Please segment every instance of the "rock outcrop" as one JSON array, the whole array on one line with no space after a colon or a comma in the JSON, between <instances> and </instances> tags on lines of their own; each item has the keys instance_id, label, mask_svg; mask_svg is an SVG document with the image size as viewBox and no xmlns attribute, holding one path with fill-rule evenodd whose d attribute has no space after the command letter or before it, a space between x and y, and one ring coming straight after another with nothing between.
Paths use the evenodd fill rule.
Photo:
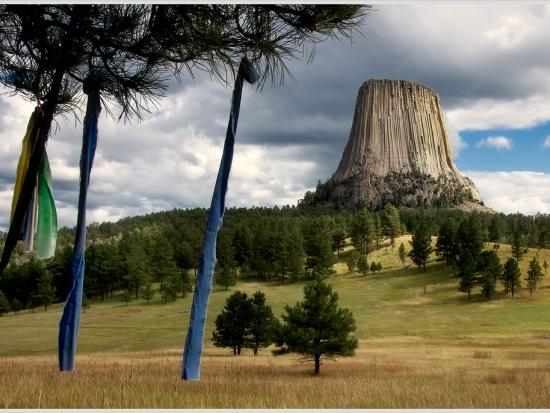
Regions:
<instances>
[{"instance_id":1,"label":"rock outcrop","mask_svg":"<svg viewBox=\"0 0 550 413\"><path fill-rule=\"evenodd\" d=\"M457 205L467 202L483 205L478 192L471 180L461 174L454 163L439 97L431 88L412 82L399 80L368 80L359 89L350 135L338 168L332 177L324 184L320 184L314 194L305 195L304 202L322 203L329 202L348 207L363 206L378 208L389 202L399 206L415 207L422 205L440 206Z\"/></svg>"}]
</instances>

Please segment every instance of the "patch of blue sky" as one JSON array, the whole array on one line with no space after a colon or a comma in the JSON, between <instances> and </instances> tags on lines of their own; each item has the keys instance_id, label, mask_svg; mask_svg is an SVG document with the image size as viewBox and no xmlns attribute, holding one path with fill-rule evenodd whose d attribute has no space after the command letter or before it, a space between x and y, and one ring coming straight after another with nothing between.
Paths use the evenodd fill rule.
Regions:
<instances>
[{"instance_id":1,"label":"patch of blue sky","mask_svg":"<svg viewBox=\"0 0 550 413\"><path fill-rule=\"evenodd\" d=\"M544 123L531 128L518 129L469 130L460 132L461 139L469 145L462 149L459 156L456 160L457 166L462 170L497 171L525 171L550 172L550 147L544 147L545 140L550 134L550 121ZM486 145L479 146L479 142L486 138L500 136L511 139L513 145L511 149L499 149Z\"/></svg>"}]
</instances>

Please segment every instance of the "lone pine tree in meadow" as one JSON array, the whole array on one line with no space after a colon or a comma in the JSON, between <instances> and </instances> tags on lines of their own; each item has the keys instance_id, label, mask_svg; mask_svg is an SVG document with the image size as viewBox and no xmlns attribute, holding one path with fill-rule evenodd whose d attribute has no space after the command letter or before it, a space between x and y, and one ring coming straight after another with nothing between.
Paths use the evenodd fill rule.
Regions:
<instances>
[{"instance_id":1,"label":"lone pine tree in meadow","mask_svg":"<svg viewBox=\"0 0 550 413\"><path fill-rule=\"evenodd\" d=\"M529 290L531 296L533 295L533 291L536 289L538 284L542 278L543 274L541 266L537 256L534 256L530 262L527 274L527 282Z\"/></svg>"},{"instance_id":2,"label":"lone pine tree in meadow","mask_svg":"<svg viewBox=\"0 0 550 413\"><path fill-rule=\"evenodd\" d=\"M427 227L425 223L421 222L417 227L413 233L412 238L410 242L411 246L411 250L408 255L411 259L419 268L419 270L422 266L425 271L426 267L426 263L432 251L431 242L431 237Z\"/></svg>"},{"instance_id":3,"label":"lone pine tree in meadow","mask_svg":"<svg viewBox=\"0 0 550 413\"><path fill-rule=\"evenodd\" d=\"M505 285L505 291L507 295L510 290L513 298L515 293L521 286L521 272L519 268L518 261L514 258L510 257L504 265L503 278Z\"/></svg>"},{"instance_id":4,"label":"lone pine tree in meadow","mask_svg":"<svg viewBox=\"0 0 550 413\"><path fill-rule=\"evenodd\" d=\"M347 309L338 308L338 296L329 284L321 280L317 280L304 286L304 300L292 307L287 305L282 316L283 321L277 330L275 341L278 348L272 352L276 355L291 353L296 353L300 355L306 360L312 360L314 364L314 373L319 374L322 359L338 356L353 356L358 345L357 339L349 334L356 328L352 313Z\"/></svg>"},{"instance_id":5,"label":"lone pine tree in meadow","mask_svg":"<svg viewBox=\"0 0 550 413\"><path fill-rule=\"evenodd\" d=\"M405 246L403 242L401 242L398 252L399 258L402 263L403 268L405 265L406 258L407 256Z\"/></svg>"}]
</instances>

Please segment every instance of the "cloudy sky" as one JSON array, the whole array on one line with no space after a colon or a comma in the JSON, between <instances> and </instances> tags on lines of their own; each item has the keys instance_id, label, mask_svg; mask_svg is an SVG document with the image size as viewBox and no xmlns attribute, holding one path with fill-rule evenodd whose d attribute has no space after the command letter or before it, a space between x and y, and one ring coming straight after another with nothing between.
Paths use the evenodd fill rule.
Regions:
<instances>
[{"instance_id":1,"label":"cloudy sky","mask_svg":"<svg viewBox=\"0 0 550 413\"><path fill-rule=\"evenodd\" d=\"M313 63L292 61L289 66L297 81L259 91L245 86L227 206L292 205L320 180L325 181L335 170L348 137L358 88L369 78L403 79L423 83L439 92L446 115L456 163L462 172L473 179L487 205L501 212L550 213L550 52L550 5L468 4L396 4L378 5L352 43L332 41L318 45ZM231 90L200 74L195 80L184 78L181 84L174 83L157 111L138 124L117 124L103 115L99 127L99 141L89 195L89 221L115 220L125 216L180 207L208 206L220 159L230 103ZM76 222L79 154L83 126L60 118L48 145L60 225L72 225ZM27 121L34 105L4 94L0 99L0 229L7 226L16 166Z\"/></svg>"}]
</instances>

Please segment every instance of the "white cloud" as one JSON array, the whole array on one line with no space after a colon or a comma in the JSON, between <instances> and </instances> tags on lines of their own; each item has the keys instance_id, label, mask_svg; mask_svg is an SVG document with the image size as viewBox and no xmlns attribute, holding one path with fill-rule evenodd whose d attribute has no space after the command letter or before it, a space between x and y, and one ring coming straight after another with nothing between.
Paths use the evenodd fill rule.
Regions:
<instances>
[{"instance_id":1,"label":"white cloud","mask_svg":"<svg viewBox=\"0 0 550 413\"><path fill-rule=\"evenodd\" d=\"M547 121L550 119L550 106L548 102L550 98L550 94L546 95L532 96L522 99L504 100L488 99L480 99L469 105L450 110L446 113L455 125L459 125L459 130L483 130L499 128L516 129L527 128L532 127Z\"/></svg>"},{"instance_id":2,"label":"white cloud","mask_svg":"<svg viewBox=\"0 0 550 413\"><path fill-rule=\"evenodd\" d=\"M519 212L525 214L550 213L550 191L547 190L550 186L550 174L546 173L527 171L495 172L466 171L463 173L472 179L480 193L482 199L487 206L503 213L514 213Z\"/></svg>"},{"instance_id":3,"label":"white cloud","mask_svg":"<svg viewBox=\"0 0 550 413\"><path fill-rule=\"evenodd\" d=\"M550 136L547 136L544 141L543 144L543 148L550 148Z\"/></svg>"},{"instance_id":4,"label":"white cloud","mask_svg":"<svg viewBox=\"0 0 550 413\"><path fill-rule=\"evenodd\" d=\"M511 150L513 146L512 139L502 136L491 136L481 140L477 143L476 147L489 147L498 150Z\"/></svg>"},{"instance_id":5,"label":"white cloud","mask_svg":"<svg viewBox=\"0 0 550 413\"><path fill-rule=\"evenodd\" d=\"M504 16L500 18L501 23L498 27L488 30L483 33L484 38L490 43L492 43L503 49L513 49L520 45L525 39L532 29L525 21L515 16Z\"/></svg>"},{"instance_id":6,"label":"white cloud","mask_svg":"<svg viewBox=\"0 0 550 413\"><path fill-rule=\"evenodd\" d=\"M460 151L468 146L468 145L461 137L458 131L455 127L453 123L444 112L444 117L445 123L447 130L448 135L451 145L453 158L455 159L459 157Z\"/></svg>"}]
</instances>

